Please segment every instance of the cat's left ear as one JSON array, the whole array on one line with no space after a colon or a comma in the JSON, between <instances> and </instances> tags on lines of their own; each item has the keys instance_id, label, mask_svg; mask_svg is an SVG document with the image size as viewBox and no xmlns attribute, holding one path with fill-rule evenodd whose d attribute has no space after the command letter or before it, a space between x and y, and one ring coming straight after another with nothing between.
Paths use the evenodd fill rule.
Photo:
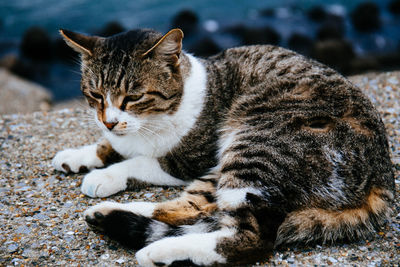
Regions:
<instances>
[{"instance_id":1,"label":"cat's left ear","mask_svg":"<svg viewBox=\"0 0 400 267\"><path fill-rule=\"evenodd\" d=\"M76 51L83 55L89 56L93 56L94 48L96 44L99 40L104 39L104 38L93 36L88 36L63 29L58 30L68 45Z\"/></svg>"},{"instance_id":2,"label":"cat's left ear","mask_svg":"<svg viewBox=\"0 0 400 267\"><path fill-rule=\"evenodd\" d=\"M166 34L152 47L141 56L145 57L150 55L154 55L161 58L165 60L169 63L176 67L179 65L179 60L182 48L182 40L184 35L181 29L173 29Z\"/></svg>"}]
</instances>

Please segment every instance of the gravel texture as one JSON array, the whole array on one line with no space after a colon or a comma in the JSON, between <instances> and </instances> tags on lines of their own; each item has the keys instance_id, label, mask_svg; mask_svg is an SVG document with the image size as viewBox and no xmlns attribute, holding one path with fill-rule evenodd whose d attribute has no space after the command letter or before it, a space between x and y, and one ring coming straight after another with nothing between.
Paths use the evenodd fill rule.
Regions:
<instances>
[{"instance_id":1,"label":"gravel texture","mask_svg":"<svg viewBox=\"0 0 400 267\"><path fill-rule=\"evenodd\" d=\"M81 194L79 188L83 175L65 175L55 171L49 163L57 151L90 143L96 140L99 133L89 118L89 114L81 109L63 109L47 113L40 112L26 115L4 115L0 117L0 266L32 266L36 265L79 266L134 266L136 262L133 251L125 248L88 228L82 217L83 210L105 199L91 199ZM400 202L398 198L393 206L393 216L385 228L375 234L373 239L345 245L308 247L274 252L272 256L260 265L281 265L285 266L308 265L391 266L400 264ZM374 74L352 77L351 80L363 89L380 111L387 128L396 172L396 189L399 196L400 152L400 71L390 73ZM139 200L152 201L161 201L176 197L182 188L149 187L141 190L124 192L108 198L112 200L122 202Z\"/></svg>"}]
</instances>

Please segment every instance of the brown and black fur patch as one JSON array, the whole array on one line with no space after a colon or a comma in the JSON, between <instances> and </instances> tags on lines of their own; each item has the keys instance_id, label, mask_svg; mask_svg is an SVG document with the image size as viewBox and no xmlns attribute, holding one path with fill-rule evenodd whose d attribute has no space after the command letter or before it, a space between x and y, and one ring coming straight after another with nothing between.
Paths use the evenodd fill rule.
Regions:
<instances>
[{"instance_id":1,"label":"brown and black fur patch","mask_svg":"<svg viewBox=\"0 0 400 267\"><path fill-rule=\"evenodd\" d=\"M370 191L361 204L357 207L348 208L337 210L333 210L318 208L306 208L289 213L284 221L279 228L276 246L281 246L286 244L328 243L330 244L336 241L353 241L370 237L374 229L378 229L383 225L385 220L390 213L390 204L393 199L392 193L385 189L374 187Z\"/></svg>"},{"instance_id":2,"label":"brown and black fur patch","mask_svg":"<svg viewBox=\"0 0 400 267\"><path fill-rule=\"evenodd\" d=\"M98 157L102 160L103 164L110 164L118 162L122 160L123 158L120 154L113 149L109 142L105 139L104 138L97 146L97 150L96 152Z\"/></svg>"},{"instance_id":3,"label":"brown and black fur patch","mask_svg":"<svg viewBox=\"0 0 400 267\"><path fill-rule=\"evenodd\" d=\"M180 198L170 201L158 204L153 213L152 218L172 225L189 225L193 224L200 219L209 217L217 210L217 206L215 202L215 187L212 182L198 181L194 181Z\"/></svg>"}]
</instances>

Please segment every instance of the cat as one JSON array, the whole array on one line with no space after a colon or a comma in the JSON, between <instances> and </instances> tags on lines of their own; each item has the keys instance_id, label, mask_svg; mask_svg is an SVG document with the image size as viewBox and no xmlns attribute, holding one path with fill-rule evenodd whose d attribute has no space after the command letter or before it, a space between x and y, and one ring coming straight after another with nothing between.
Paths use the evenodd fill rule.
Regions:
<instances>
[{"instance_id":1,"label":"cat","mask_svg":"<svg viewBox=\"0 0 400 267\"><path fill-rule=\"evenodd\" d=\"M394 196L394 177L384 126L378 113L364 94L346 79L335 71L319 63L283 48L266 45L248 46L228 49L207 59L200 59L182 51L183 31L175 28L164 35L152 30L133 30L106 38L85 35L65 30L59 30L69 46L81 53L81 89L94 113L95 120L104 133L104 140L96 144L58 152L52 161L55 169L65 172L79 172L91 170L83 179L81 191L91 197L105 197L134 186L146 184L176 186L187 185L180 198L160 203L146 202L118 203L106 201L89 208L83 215L87 223L126 246L137 250L136 257L141 266L235 265L249 263L262 259L275 248L293 245L351 241L367 237L390 216L390 206Z\"/></svg>"}]
</instances>

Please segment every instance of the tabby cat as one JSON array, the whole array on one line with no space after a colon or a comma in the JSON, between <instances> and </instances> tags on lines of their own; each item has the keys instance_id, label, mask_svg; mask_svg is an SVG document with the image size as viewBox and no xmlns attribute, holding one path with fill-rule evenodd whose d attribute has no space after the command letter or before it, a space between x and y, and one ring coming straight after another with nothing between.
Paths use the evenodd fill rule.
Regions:
<instances>
[{"instance_id":1,"label":"tabby cat","mask_svg":"<svg viewBox=\"0 0 400 267\"><path fill-rule=\"evenodd\" d=\"M61 29L65 41L82 55L82 72L81 89L94 113L95 120L104 133L104 140L96 144L58 152L53 161L54 168L64 172L79 172L94 169L83 178L81 191L91 197L106 197L132 186L147 184L176 186L188 185L181 197L163 203L141 202L125 203L103 202L87 210L84 215L87 223L127 246L139 250L136 254L137 261L143 266L244 264L262 259L275 248L294 244L331 243L337 241L349 241L367 237L388 218L394 194L394 179L384 126L376 110L360 90L343 77L328 67L285 49L272 46L250 46L229 49L208 59L199 59L182 51L182 30L174 29L164 35L152 30L133 30L107 38L92 37Z\"/></svg>"}]
</instances>

